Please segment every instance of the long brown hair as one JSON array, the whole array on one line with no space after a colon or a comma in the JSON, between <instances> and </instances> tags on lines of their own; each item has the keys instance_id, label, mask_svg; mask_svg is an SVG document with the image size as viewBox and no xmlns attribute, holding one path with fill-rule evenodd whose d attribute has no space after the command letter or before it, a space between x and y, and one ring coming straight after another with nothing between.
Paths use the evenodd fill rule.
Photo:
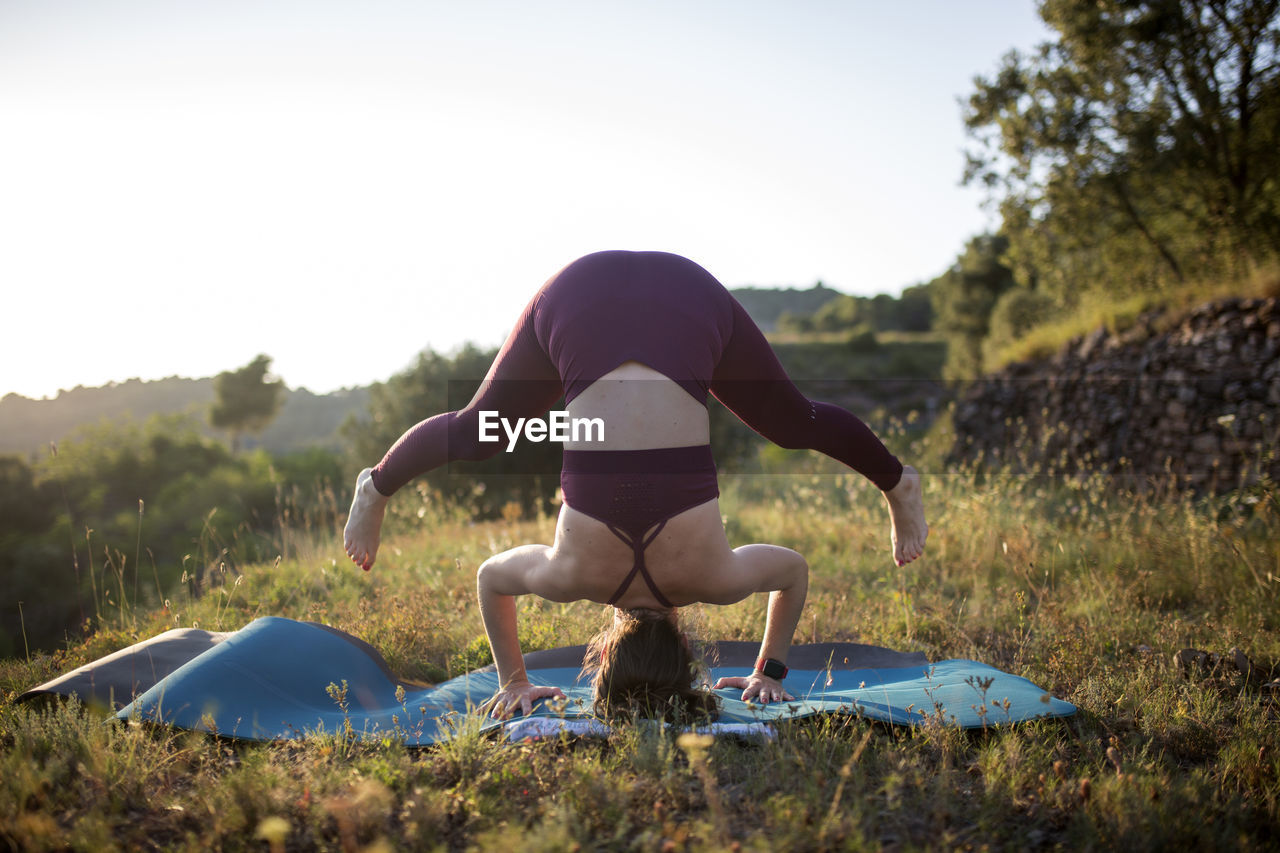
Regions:
<instances>
[{"instance_id":1,"label":"long brown hair","mask_svg":"<svg viewBox=\"0 0 1280 853\"><path fill-rule=\"evenodd\" d=\"M620 611L621 616L592 640L588 647L584 663L587 669L594 672L595 711L600 717L613 718L637 715L662 718L673 723L715 719L720 705L712 692L693 686L700 667L685 637L667 616L659 611Z\"/></svg>"}]
</instances>

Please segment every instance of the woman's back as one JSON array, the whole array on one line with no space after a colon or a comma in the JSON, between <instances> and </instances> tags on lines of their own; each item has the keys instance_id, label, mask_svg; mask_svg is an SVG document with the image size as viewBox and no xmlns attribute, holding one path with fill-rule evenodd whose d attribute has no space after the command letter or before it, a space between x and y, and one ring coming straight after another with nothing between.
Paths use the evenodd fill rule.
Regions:
<instances>
[{"instance_id":1,"label":"woman's back","mask_svg":"<svg viewBox=\"0 0 1280 853\"><path fill-rule=\"evenodd\" d=\"M578 441L565 442L565 448L573 450L638 450L705 445L709 443L709 421L706 407L675 382L653 369L636 361L628 361L601 377L568 404L567 412L570 419L599 419L603 426L603 441L583 430Z\"/></svg>"},{"instance_id":2,"label":"woman's back","mask_svg":"<svg viewBox=\"0 0 1280 853\"><path fill-rule=\"evenodd\" d=\"M570 419L598 419L603 425L603 440L566 442L565 450L608 453L653 450L654 467L661 467L662 449L701 447L709 444L709 421L706 407L678 384L645 364L630 360L596 380L566 406ZM663 525L652 542L643 549L643 561L650 578L667 600L683 604L702 598L704 581L729 559L730 549L719 518L718 504L713 493L695 507L677 506L675 515L660 519ZM575 507L568 496L558 523L553 555L582 595L601 602L609 600L638 557L633 548L611 531L606 521L595 516L591 507ZM635 579L613 603L624 608L659 608L664 606L645 582ZM647 530L638 528L627 532L633 537L643 537Z\"/></svg>"}]
</instances>

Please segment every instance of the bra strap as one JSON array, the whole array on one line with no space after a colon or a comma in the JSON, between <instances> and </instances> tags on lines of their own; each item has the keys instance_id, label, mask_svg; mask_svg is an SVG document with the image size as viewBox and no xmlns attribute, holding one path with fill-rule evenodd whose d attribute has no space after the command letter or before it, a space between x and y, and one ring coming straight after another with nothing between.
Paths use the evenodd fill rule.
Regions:
<instances>
[{"instance_id":1,"label":"bra strap","mask_svg":"<svg viewBox=\"0 0 1280 853\"><path fill-rule=\"evenodd\" d=\"M652 531L638 541L619 528L611 524L606 525L620 539L633 549L634 557L633 566L611 598L605 603L614 605L628 589L637 573L639 573L658 602L664 607L673 608L674 606L661 592L652 578L644 562L644 551L656 538L665 525L666 518L655 526Z\"/></svg>"}]
</instances>

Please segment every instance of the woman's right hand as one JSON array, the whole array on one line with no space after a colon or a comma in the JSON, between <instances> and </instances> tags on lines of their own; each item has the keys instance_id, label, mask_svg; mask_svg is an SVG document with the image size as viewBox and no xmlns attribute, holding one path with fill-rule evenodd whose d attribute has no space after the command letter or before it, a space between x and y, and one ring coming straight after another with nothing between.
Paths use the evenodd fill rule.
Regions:
<instances>
[{"instance_id":1,"label":"woman's right hand","mask_svg":"<svg viewBox=\"0 0 1280 853\"><path fill-rule=\"evenodd\" d=\"M531 713L533 704L536 700L555 697L564 698L565 694L559 687L535 686L525 679L519 679L510 682L502 687L487 701L478 708L479 713L487 713L495 719L509 719L517 710L527 716Z\"/></svg>"},{"instance_id":2,"label":"woman's right hand","mask_svg":"<svg viewBox=\"0 0 1280 853\"><path fill-rule=\"evenodd\" d=\"M720 677L711 689L716 690L727 688L738 688L743 690L741 700L745 702L754 701L765 704L776 701L791 701L795 698L780 682L754 670L750 676L742 677Z\"/></svg>"}]
</instances>

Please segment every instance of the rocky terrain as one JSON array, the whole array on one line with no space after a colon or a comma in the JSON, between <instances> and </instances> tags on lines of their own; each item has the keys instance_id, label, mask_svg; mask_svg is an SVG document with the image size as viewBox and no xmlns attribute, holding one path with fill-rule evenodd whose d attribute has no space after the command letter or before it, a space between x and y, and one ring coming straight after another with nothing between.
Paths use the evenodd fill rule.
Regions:
<instances>
[{"instance_id":1,"label":"rocky terrain","mask_svg":"<svg viewBox=\"0 0 1280 853\"><path fill-rule=\"evenodd\" d=\"M1102 327L1069 343L1051 359L1013 364L965 389L955 402L954 423L957 437L951 462L984 460L1010 463L1022 470L1070 474L1082 471L1103 471L1139 489L1170 483L1199 491L1223 491L1256 481L1264 472L1274 480L1280 476L1277 448L1280 440L1280 299L1223 299L1175 317L1157 310L1141 316L1133 326L1116 334Z\"/></svg>"}]
</instances>

